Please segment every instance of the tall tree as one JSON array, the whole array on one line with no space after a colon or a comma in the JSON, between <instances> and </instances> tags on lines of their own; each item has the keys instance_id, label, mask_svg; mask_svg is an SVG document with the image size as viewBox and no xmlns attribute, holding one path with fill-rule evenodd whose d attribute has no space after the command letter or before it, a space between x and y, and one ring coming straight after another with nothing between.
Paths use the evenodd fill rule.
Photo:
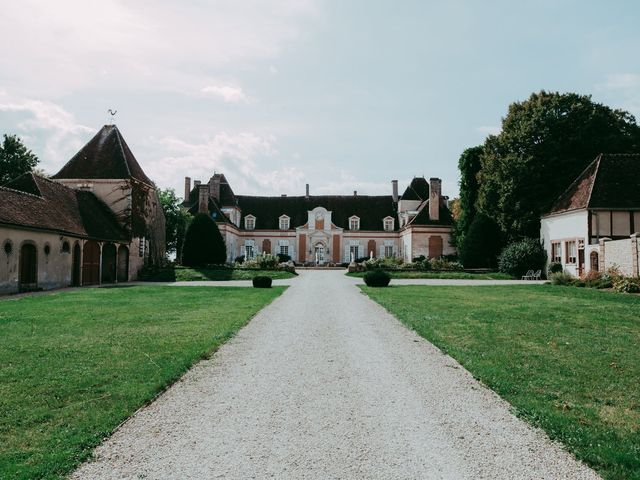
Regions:
<instances>
[{"instance_id":1,"label":"tall tree","mask_svg":"<svg viewBox=\"0 0 640 480\"><path fill-rule=\"evenodd\" d=\"M226 260L226 246L218 227L213 219L208 214L202 213L198 213L194 218L188 228L185 237L182 261L183 265L198 267L210 264L224 264Z\"/></svg>"},{"instance_id":2,"label":"tall tree","mask_svg":"<svg viewBox=\"0 0 640 480\"><path fill-rule=\"evenodd\" d=\"M191 219L190 215L181 205L181 199L176 196L174 189L168 188L169 189L159 190L158 194L166 220L165 225L166 232L165 236L166 240L166 253L176 253L176 258L180 261L182 246L186 230Z\"/></svg>"},{"instance_id":3,"label":"tall tree","mask_svg":"<svg viewBox=\"0 0 640 480\"><path fill-rule=\"evenodd\" d=\"M640 128L631 114L593 102L590 96L571 93L560 94L542 91L531 95L528 100L511 104L503 121L501 134L487 138L481 157L480 186L477 205L479 210L496 221L509 240L525 237L538 237L540 215L548 210L557 198L591 161L601 152L614 153L640 153Z\"/></svg>"},{"instance_id":4,"label":"tall tree","mask_svg":"<svg viewBox=\"0 0 640 480\"><path fill-rule=\"evenodd\" d=\"M481 157L483 150L483 146L477 146L466 149L459 158L458 165L460 173L460 183L459 212L454 233L456 241L456 245L460 248L464 243L464 239L476 215L476 204L478 196L479 185L477 177L481 167Z\"/></svg>"},{"instance_id":5,"label":"tall tree","mask_svg":"<svg viewBox=\"0 0 640 480\"><path fill-rule=\"evenodd\" d=\"M27 172L32 171L39 161L36 155L23 144L19 137L15 135L10 135L4 134L2 145L0 145L0 185L4 184L17 177Z\"/></svg>"}]
</instances>

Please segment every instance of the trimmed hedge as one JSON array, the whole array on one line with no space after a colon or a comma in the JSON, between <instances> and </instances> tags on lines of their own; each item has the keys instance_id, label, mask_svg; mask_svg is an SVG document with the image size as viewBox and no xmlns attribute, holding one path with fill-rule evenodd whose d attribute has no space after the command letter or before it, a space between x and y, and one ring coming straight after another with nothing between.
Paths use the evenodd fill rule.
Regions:
<instances>
[{"instance_id":1,"label":"trimmed hedge","mask_svg":"<svg viewBox=\"0 0 640 480\"><path fill-rule=\"evenodd\" d=\"M272 286L272 278L265 276L256 276L252 279L253 287L256 288L271 288Z\"/></svg>"},{"instance_id":2,"label":"trimmed hedge","mask_svg":"<svg viewBox=\"0 0 640 480\"><path fill-rule=\"evenodd\" d=\"M539 240L532 238L525 238L525 239L512 243L505 247L500 256L498 263L500 271L511 275L518 278L525 274L529 270L543 270L547 257L546 253Z\"/></svg>"},{"instance_id":3,"label":"trimmed hedge","mask_svg":"<svg viewBox=\"0 0 640 480\"><path fill-rule=\"evenodd\" d=\"M204 213L198 213L191 222L186 232L183 248L182 261L182 265L193 267L200 267L213 264L224 264L226 260L226 246L218 227L213 219L208 215Z\"/></svg>"},{"instance_id":4,"label":"trimmed hedge","mask_svg":"<svg viewBox=\"0 0 640 480\"><path fill-rule=\"evenodd\" d=\"M381 269L377 269L375 270L367 271L363 278L366 285L370 287L385 287L389 285L391 279L391 275L387 272Z\"/></svg>"}]
</instances>

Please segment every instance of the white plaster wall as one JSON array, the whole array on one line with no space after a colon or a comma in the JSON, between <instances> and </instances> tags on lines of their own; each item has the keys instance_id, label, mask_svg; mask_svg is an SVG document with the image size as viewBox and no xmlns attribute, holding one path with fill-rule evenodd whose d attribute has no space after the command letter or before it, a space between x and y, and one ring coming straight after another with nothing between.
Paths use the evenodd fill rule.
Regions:
<instances>
[{"instance_id":1,"label":"white plaster wall","mask_svg":"<svg viewBox=\"0 0 640 480\"><path fill-rule=\"evenodd\" d=\"M62 179L57 181L73 189L81 189L92 192L106 204L109 206L123 226L128 227L132 205L132 190L129 181L125 179L94 179L90 180L74 179Z\"/></svg>"},{"instance_id":2,"label":"white plaster wall","mask_svg":"<svg viewBox=\"0 0 640 480\"><path fill-rule=\"evenodd\" d=\"M621 274L628 276L634 276L633 266L634 260L632 253L632 244L638 240L634 238L625 239L612 241L605 241L604 246L605 253L604 260L604 269L606 270L613 267L618 268Z\"/></svg>"},{"instance_id":3,"label":"white plaster wall","mask_svg":"<svg viewBox=\"0 0 640 480\"><path fill-rule=\"evenodd\" d=\"M544 248L547 253L547 265L551 259L551 241L560 241L562 252L562 263L564 271L572 275L577 276L577 265L566 263L566 258L565 239L583 239L586 247L588 234L588 215L586 210L580 210L541 218L541 230L540 235ZM588 270L588 266L589 260L587 256L587 252L585 249L585 269Z\"/></svg>"},{"instance_id":4,"label":"white plaster wall","mask_svg":"<svg viewBox=\"0 0 640 480\"><path fill-rule=\"evenodd\" d=\"M21 246L25 242L31 242L36 246L38 269L38 288L49 289L65 287L71 285L72 265L72 253L74 244L77 239L72 237L64 236L54 233L14 229L6 227L0 227L0 294L14 293L18 291L19 271L19 259ZM70 245L70 253L61 253L62 243L66 240ZM12 245L12 251L8 256L4 250L4 244L8 239ZM45 255L44 246L48 243L50 247L50 255Z\"/></svg>"}]
</instances>

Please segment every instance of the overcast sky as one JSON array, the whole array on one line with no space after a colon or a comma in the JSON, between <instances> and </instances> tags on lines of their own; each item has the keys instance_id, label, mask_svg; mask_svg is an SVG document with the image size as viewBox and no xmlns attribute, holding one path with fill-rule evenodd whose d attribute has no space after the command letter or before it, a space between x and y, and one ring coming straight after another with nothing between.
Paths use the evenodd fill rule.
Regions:
<instances>
[{"instance_id":1,"label":"overcast sky","mask_svg":"<svg viewBox=\"0 0 640 480\"><path fill-rule=\"evenodd\" d=\"M576 0L523 1L295 0L165 1L23 0L3 3L0 9L0 44L3 52L0 73L0 133L16 133L39 155L42 168L53 174L108 121L107 108L118 110L115 121L145 172L161 187L174 187L181 196L184 175L205 181L216 171L225 173L237 194L304 194L304 183L311 183L311 193L390 193L390 179L398 178L402 189L413 176L442 177L444 195L457 195L457 159L464 149L481 143L488 133L497 132L508 105L542 89L592 94L595 100L640 115L640 3L633 0L612 2Z\"/></svg>"}]
</instances>

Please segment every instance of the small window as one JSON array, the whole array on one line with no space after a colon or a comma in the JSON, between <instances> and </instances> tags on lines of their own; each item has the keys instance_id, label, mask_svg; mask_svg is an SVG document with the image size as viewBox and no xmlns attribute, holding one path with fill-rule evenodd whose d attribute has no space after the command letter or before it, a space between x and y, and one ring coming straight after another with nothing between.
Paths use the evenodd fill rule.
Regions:
<instances>
[{"instance_id":1,"label":"small window","mask_svg":"<svg viewBox=\"0 0 640 480\"><path fill-rule=\"evenodd\" d=\"M288 256L289 254L289 246L287 245L280 245L279 250L280 248L280 255Z\"/></svg>"},{"instance_id":2,"label":"small window","mask_svg":"<svg viewBox=\"0 0 640 480\"><path fill-rule=\"evenodd\" d=\"M252 245L245 245L245 259L248 260L253 259L254 257L254 246Z\"/></svg>"},{"instance_id":3,"label":"small window","mask_svg":"<svg viewBox=\"0 0 640 480\"><path fill-rule=\"evenodd\" d=\"M360 228L360 221L359 217L355 216L353 216L349 218L349 229L352 230L359 230Z\"/></svg>"},{"instance_id":4,"label":"small window","mask_svg":"<svg viewBox=\"0 0 640 480\"><path fill-rule=\"evenodd\" d=\"M384 255L386 258L390 258L393 257L393 246L391 245L385 245L384 248Z\"/></svg>"},{"instance_id":5,"label":"small window","mask_svg":"<svg viewBox=\"0 0 640 480\"><path fill-rule=\"evenodd\" d=\"M44 251L45 255L49 255L51 251L50 245L47 242L44 247Z\"/></svg>"},{"instance_id":6,"label":"small window","mask_svg":"<svg viewBox=\"0 0 640 480\"><path fill-rule=\"evenodd\" d=\"M384 220L384 230L387 231L393 231L394 229L394 219L391 217L386 217Z\"/></svg>"},{"instance_id":7,"label":"small window","mask_svg":"<svg viewBox=\"0 0 640 480\"><path fill-rule=\"evenodd\" d=\"M66 241L63 241L61 248L62 253L70 253L70 246L69 242L65 240Z\"/></svg>"},{"instance_id":8,"label":"small window","mask_svg":"<svg viewBox=\"0 0 640 480\"><path fill-rule=\"evenodd\" d=\"M574 240L572 241L567 241L565 245L566 245L566 253L567 263L570 264L575 264L576 262L577 250L576 245L576 241Z\"/></svg>"},{"instance_id":9,"label":"small window","mask_svg":"<svg viewBox=\"0 0 640 480\"><path fill-rule=\"evenodd\" d=\"M552 242L551 245L551 256L552 262L561 263L562 260L561 255L561 242Z\"/></svg>"},{"instance_id":10,"label":"small window","mask_svg":"<svg viewBox=\"0 0 640 480\"><path fill-rule=\"evenodd\" d=\"M6 255L10 255L11 254L13 250L13 246L11 240L7 240L4 242L3 249Z\"/></svg>"},{"instance_id":11,"label":"small window","mask_svg":"<svg viewBox=\"0 0 640 480\"><path fill-rule=\"evenodd\" d=\"M359 257L360 259L359 252L359 245L350 245L350 256L352 261L356 261Z\"/></svg>"},{"instance_id":12,"label":"small window","mask_svg":"<svg viewBox=\"0 0 640 480\"><path fill-rule=\"evenodd\" d=\"M284 215L280 217L279 218L279 226L280 230L288 230L290 227L290 220L288 216Z\"/></svg>"},{"instance_id":13,"label":"small window","mask_svg":"<svg viewBox=\"0 0 640 480\"><path fill-rule=\"evenodd\" d=\"M245 217L245 229L248 230L254 230L255 228L255 217L251 215Z\"/></svg>"}]
</instances>

